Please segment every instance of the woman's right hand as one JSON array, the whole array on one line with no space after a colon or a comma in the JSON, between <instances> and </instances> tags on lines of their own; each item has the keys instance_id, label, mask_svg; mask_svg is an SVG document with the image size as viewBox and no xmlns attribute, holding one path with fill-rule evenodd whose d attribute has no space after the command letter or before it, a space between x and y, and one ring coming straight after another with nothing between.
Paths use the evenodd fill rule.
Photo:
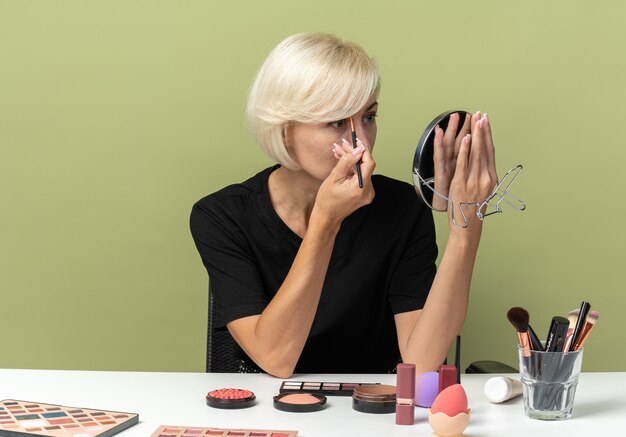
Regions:
<instances>
[{"instance_id":1,"label":"woman's right hand","mask_svg":"<svg viewBox=\"0 0 626 437\"><path fill-rule=\"evenodd\" d=\"M345 144L335 153L336 163L328 176L319 187L305 234L289 271L282 284L261 315L245 317L230 322L227 327L237 342L257 365L272 375L286 379L292 375L307 340L315 317L338 231L343 219L362 206L372 202L374 195L371 179L375 163L368 148L359 142L356 150ZM359 188L355 166L361 160L363 188Z\"/></svg>"},{"instance_id":2,"label":"woman's right hand","mask_svg":"<svg viewBox=\"0 0 626 437\"><path fill-rule=\"evenodd\" d=\"M357 139L357 148L353 149L351 144L344 139L341 144L334 144L333 152L337 162L330 174L321 185L318 192L314 208L315 212L330 221L338 224L357 209L372 202L375 194L371 179L376 164L368 147ZM360 159L363 188L359 188L356 170L356 166Z\"/></svg>"}]
</instances>

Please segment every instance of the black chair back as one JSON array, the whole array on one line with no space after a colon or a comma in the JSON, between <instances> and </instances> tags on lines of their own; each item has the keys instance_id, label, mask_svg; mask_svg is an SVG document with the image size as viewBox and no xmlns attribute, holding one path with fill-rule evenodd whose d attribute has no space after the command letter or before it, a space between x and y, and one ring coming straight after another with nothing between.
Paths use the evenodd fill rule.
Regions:
<instances>
[{"instance_id":1,"label":"black chair back","mask_svg":"<svg viewBox=\"0 0 626 437\"><path fill-rule=\"evenodd\" d=\"M234 340L227 329L216 329L214 322L214 303L210 292L209 292L207 346L206 372L211 373L239 373L241 360L234 357Z\"/></svg>"}]
</instances>

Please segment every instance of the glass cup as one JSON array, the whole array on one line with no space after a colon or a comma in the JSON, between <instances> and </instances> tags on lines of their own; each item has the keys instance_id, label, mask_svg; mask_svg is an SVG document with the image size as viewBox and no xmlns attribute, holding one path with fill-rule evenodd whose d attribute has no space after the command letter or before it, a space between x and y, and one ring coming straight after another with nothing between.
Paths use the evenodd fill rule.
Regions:
<instances>
[{"instance_id":1,"label":"glass cup","mask_svg":"<svg viewBox=\"0 0 626 437\"><path fill-rule=\"evenodd\" d=\"M576 389L582 364L583 349L564 353L560 352L525 351L518 346L520 375L523 386L523 402L526 415L530 418L544 420L563 420L571 417Z\"/></svg>"}]
</instances>

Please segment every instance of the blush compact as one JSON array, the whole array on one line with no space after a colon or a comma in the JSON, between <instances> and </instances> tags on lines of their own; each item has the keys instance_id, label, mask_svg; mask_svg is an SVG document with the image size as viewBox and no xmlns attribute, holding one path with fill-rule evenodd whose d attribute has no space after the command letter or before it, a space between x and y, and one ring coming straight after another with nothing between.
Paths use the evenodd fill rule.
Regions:
<instances>
[{"instance_id":1,"label":"blush compact","mask_svg":"<svg viewBox=\"0 0 626 437\"><path fill-rule=\"evenodd\" d=\"M253 406L256 398L254 393L248 390L232 388L222 388L224 389L213 390L206 395L206 404L214 408L231 409L245 408Z\"/></svg>"},{"instance_id":2,"label":"blush compact","mask_svg":"<svg viewBox=\"0 0 626 437\"><path fill-rule=\"evenodd\" d=\"M325 408L327 399L324 395L308 393L283 393L274 397L274 407L279 410L289 412L312 412L319 411Z\"/></svg>"},{"instance_id":3,"label":"blush compact","mask_svg":"<svg viewBox=\"0 0 626 437\"><path fill-rule=\"evenodd\" d=\"M392 413L396 411L396 387L390 385L378 384L376 385L360 385L354 388L353 395L353 409L360 412L376 414Z\"/></svg>"}]
</instances>

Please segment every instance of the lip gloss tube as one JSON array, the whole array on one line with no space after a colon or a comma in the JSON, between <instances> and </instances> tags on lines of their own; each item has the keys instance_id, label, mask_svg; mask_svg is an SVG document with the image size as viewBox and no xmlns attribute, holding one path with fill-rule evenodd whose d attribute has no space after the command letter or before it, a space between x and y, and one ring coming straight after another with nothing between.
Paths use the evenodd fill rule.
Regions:
<instances>
[{"instance_id":1,"label":"lip gloss tube","mask_svg":"<svg viewBox=\"0 0 626 437\"><path fill-rule=\"evenodd\" d=\"M396 425L414 425L414 408L415 386L415 364L403 363L397 365L396 403Z\"/></svg>"},{"instance_id":2,"label":"lip gloss tube","mask_svg":"<svg viewBox=\"0 0 626 437\"><path fill-rule=\"evenodd\" d=\"M441 365L439 369L439 384L438 391L441 392L446 388L452 385L457 383L457 367L453 365Z\"/></svg>"}]
</instances>

